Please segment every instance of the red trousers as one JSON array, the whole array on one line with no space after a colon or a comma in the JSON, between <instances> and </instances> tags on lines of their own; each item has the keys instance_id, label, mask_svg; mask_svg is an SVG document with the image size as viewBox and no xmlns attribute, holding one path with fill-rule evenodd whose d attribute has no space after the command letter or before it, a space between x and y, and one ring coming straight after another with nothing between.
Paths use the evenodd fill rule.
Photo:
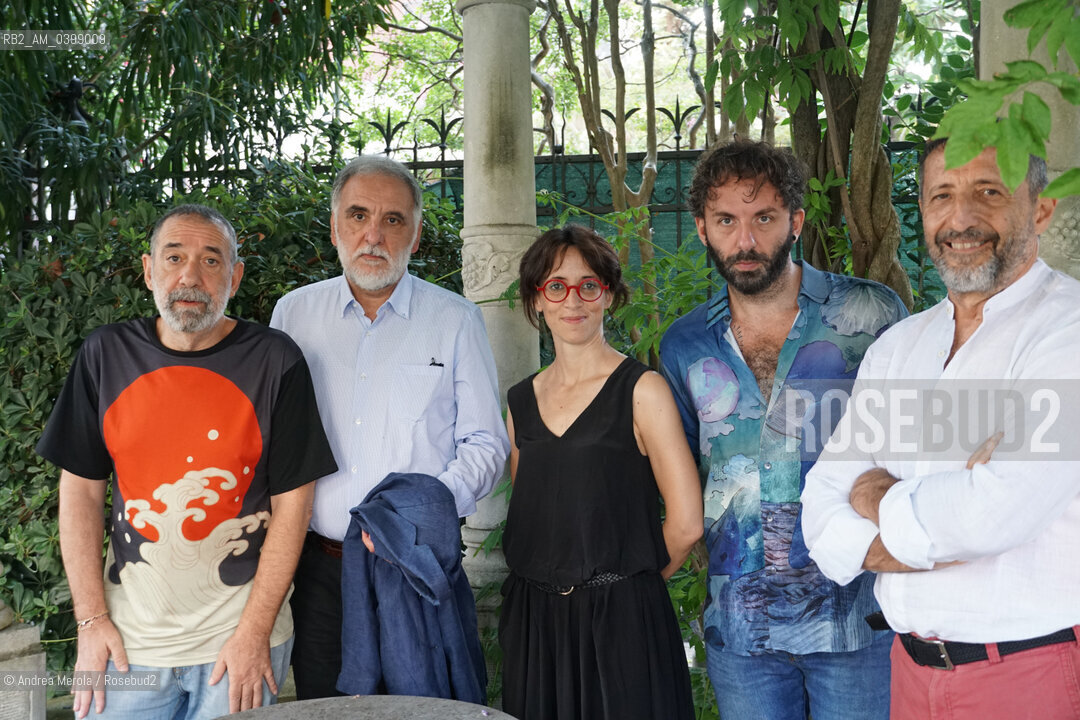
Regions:
<instances>
[{"instance_id":1,"label":"red trousers","mask_svg":"<svg viewBox=\"0 0 1080 720\"><path fill-rule=\"evenodd\" d=\"M1080 720L1080 641L1047 646L999 657L995 645L987 646L990 659L956 666L952 671L919 666L911 658L896 637L891 650L891 695L890 720ZM1080 625L1073 629L1080 637Z\"/></svg>"}]
</instances>

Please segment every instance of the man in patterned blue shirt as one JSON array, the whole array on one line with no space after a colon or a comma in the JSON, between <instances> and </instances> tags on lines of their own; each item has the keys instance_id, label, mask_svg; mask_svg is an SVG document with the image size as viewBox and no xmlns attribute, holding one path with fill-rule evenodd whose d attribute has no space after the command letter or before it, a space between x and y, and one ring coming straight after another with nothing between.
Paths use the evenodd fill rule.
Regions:
<instances>
[{"instance_id":1,"label":"man in patterned blue shirt","mask_svg":"<svg viewBox=\"0 0 1080 720\"><path fill-rule=\"evenodd\" d=\"M709 575L705 615L708 668L723 720L804 720L811 712L815 720L886 720L889 710L889 632L872 630L864 618L877 610L869 574L842 588L824 577L808 556L799 521L802 481L828 436L843 404L828 402L826 391L848 388L868 345L908 312L893 290L869 281L826 273L790 258L804 222L805 175L794 155L762 143L738 141L711 149L699 160L690 188L690 206L699 236L727 284L712 298L674 323L661 342L662 370L675 395L689 443L698 458L704 493Z\"/></svg>"}]
</instances>

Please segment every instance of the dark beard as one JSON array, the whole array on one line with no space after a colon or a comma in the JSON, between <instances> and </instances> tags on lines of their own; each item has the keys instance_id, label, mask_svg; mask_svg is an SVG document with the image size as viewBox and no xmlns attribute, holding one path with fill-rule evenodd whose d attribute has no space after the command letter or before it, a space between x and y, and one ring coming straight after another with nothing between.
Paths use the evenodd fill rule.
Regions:
<instances>
[{"instance_id":1,"label":"dark beard","mask_svg":"<svg viewBox=\"0 0 1080 720\"><path fill-rule=\"evenodd\" d=\"M731 287L745 295L757 295L771 287L781 276L789 261L791 251L797 238L794 234L789 234L788 240L771 256L753 251L745 251L736 254L723 261L710 243L706 243L707 250L718 271ZM758 270L747 272L738 271L733 268L736 263L748 261L762 262L765 266Z\"/></svg>"}]
</instances>

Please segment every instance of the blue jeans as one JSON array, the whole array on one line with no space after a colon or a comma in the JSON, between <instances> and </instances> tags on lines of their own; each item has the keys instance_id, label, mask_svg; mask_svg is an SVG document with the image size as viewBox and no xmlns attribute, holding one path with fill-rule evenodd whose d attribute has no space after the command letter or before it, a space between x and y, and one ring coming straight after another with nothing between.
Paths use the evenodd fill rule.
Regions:
<instances>
[{"instance_id":1,"label":"blue jeans","mask_svg":"<svg viewBox=\"0 0 1080 720\"><path fill-rule=\"evenodd\" d=\"M709 646L707 650L708 671L717 699L721 720L805 720L811 713L814 720L888 720L890 695L890 667L889 652L894 633L879 632L869 647L853 652L826 652L800 655L778 652L752 656L741 656Z\"/></svg>"},{"instance_id":2,"label":"blue jeans","mask_svg":"<svg viewBox=\"0 0 1080 720\"><path fill-rule=\"evenodd\" d=\"M228 673L214 686L208 685L215 662L204 664L169 668L129 665L129 670L156 674L157 680L154 690L131 690L107 689L104 713L98 715L92 705L88 717L109 720L210 720L229 714L229 680ZM279 688L285 682L293 641L291 637L286 642L272 648L270 652L274 676ZM277 702L264 682L262 702L264 706ZM118 672L111 659L106 670L110 675Z\"/></svg>"}]
</instances>

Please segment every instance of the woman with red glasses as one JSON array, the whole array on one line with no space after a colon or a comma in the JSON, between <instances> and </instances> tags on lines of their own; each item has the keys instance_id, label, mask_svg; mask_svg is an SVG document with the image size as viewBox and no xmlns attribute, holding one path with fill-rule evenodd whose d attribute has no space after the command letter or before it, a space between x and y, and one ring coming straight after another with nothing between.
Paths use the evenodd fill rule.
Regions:
<instances>
[{"instance_id":1,"label":"woman with red glasses","mask_svg":"<svg viewBox=\"0 0 1080 720\"><path fill-rule=\"evenodd\" d=\"M683 563L704 529L700 483L673 398L663 378L610 346L604 338L604 312L626 302L628 294L616 253L604 239L587 228L572 225L546 231L526 252L520 265L520 286L525 317L538 328L541 316L551 332L555 350L554 363L509 390L507 424L511 441L510 469L514 485L503 542L511 574L504 585L499 637L503 652L503 709L521 720L680 720L694 717L691 690L682 639L664 581ZM665 518L661 524L661 496Z\"/></svg>"}]
</instances>

